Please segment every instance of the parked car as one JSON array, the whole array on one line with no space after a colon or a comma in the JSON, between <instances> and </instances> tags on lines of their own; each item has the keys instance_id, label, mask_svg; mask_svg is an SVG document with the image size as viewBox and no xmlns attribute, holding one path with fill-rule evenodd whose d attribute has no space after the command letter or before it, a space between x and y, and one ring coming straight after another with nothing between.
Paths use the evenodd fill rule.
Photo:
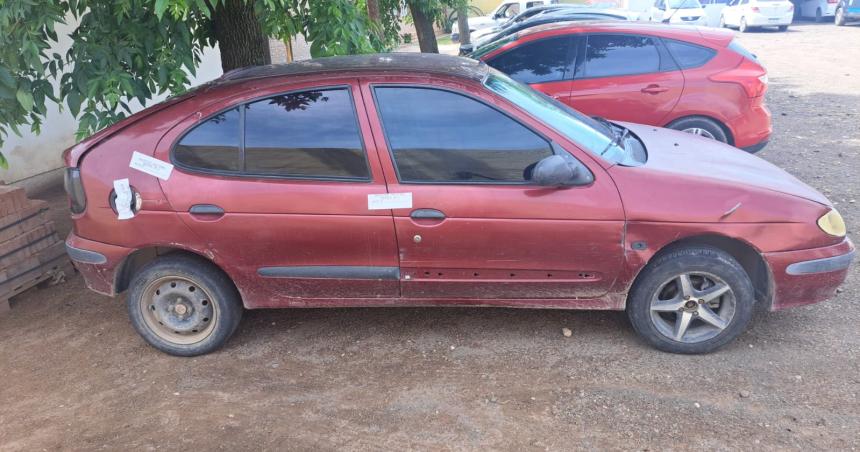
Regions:
<instances>
[{"instance_id":1,"label":"parked car","mask_svg":"<svg viewBox=\"0 0 860 452\"><path fill-rule=\"evenodd\" d=\"M485 16L473 17L468 18L470 33L481 29L498 25L507 21L524 11L530 8L550 4L551 0L519 0L515 1L504 1L500 4L489 14ZM455 22L452 26L451 40L455 42L459 40L459 25Z\"/></svg>"},{"instance_id":2,"label":"parked car","mask_svg":"<svg viewBox=\"0 0 860 452\"><path fill-rule=\"evenodd\" d=\"M650 21L674 24L699 25L706 25L706 15L703 7L698 0L656 0L650 10L649 17Z\"/></svg>"},{"instance_id":3,"label":"parked car","mask_svg":"<svg viewBox=\"0 0 860 452\"><path fill-rule=\"evenodd\" d=\"M794 4L787 0L731 0L721 12L720 27L736 27L741 32L745 32L752 28L768 26L775 26L781 31L786 31L793 20L794 14Z\"/></svg>"},{"instance_id":4,"label":"parked car","mask_svg":"<svg viewBox=\"0 0 860 452\"><path fill-rule=\"evenodd\" d=\"M751 152L756 152L766 146L772 129L770 113L763 103L767 82L766 71L751 54L733 40L733 33L726 30L616 21L600 22L568 22L534 27L476 50L471 56L587 114L686 131L728 143Z\"/></svg>"},{"instance_id":5,"label":"parked car","mask_svg":"<svg viewBox=\"0 0 860 452\"><path fill-rule=\"evenodd\" d=\"M460 44L460 55L465 55L472 52L476 48L512 35L526 29L540 25L560 22L573 21L616 20L635 20L628 11L621 10L586 8L566 8L542 13L526 20L501 29L495 33L487 34L479 34L479 38L472 40L472 44Z\"/></svg>"},{"instance_id":6,"label":"parked car","mask_svg":"<svg viewBox=\"0 0 860 452\"><path fill-rule=\"evenodd\" d=\"M797 8L797 13L800 17L807 18L812 18L817 22L822 22L826 19L830 19L835 17L836 7L838 0L797 0L800 4L800 8Z\"/></svg>"},{"instance_id":7,"label":"parked car","mask_svg":"<svg viewBox=\"0 0 860 452\"><path fill-rule=\"evenodd\" d=\"M236 328L244 308L379 306L488 306L626 310L635 330L649 343L667 352L704 353L726 344L744 330L756 305L773 310L823 301L844 281L854 252L840 215L823 195L768 162L712 140L650 126L591 119L474 60L441 55L391 54L342 57L232 71L209 85L136 114L84 140L63 153L74 229L67 239L67 250L91 289L111 296L125 291L131 323L148 343L167 353L186 356L209 352L223 345Z\"/></svg>"},{"instance_id":8,"label":"parked car","mask_svg":"<svg viewBox=\"0 0 860 452\"><path fill-rule=\"evenodd\" d=\"M475 31L470 34L470 41L474 43L488 36L492 36L502 30L531 18L536 15L567 8L582 8L582 6L566 4L552 4L548 5L534 6L523 11L506 21L487 27Z\"/></svg>"},{"instance_id":9,"label":"parked car","mask_svg":"<svg viewBox=\"0 0 860 452\"><path fill-rule=\"evenodd\" d=\"M839 0L835 14L835 22L837 26L842 26L851 21L860 21L860 0Z\"/></svg>"}]
</instances>

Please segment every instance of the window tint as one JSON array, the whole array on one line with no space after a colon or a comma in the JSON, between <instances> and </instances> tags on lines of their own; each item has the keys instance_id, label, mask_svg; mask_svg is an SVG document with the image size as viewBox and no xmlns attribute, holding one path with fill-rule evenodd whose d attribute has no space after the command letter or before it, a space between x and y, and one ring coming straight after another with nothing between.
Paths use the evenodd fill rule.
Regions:
<instances>
[{"instance_id":1,"label":"window tint","mask_svg":"<svg viewBox=\"0 0 860 452\"><path fill-rule=\"evenodd\" d=\"M346 89L329 89L286 94L245 105L245 169L248 173L303 177L368 178L369 174L351 97Z\"/></svg>"},{"instance_id":2,"label":"window tint","mask_svg":"<svg viewBox=\"0 0 860 452\"><path fill-rule=\"evenodd\" d=\"M673 40L664 39L665 44L675 59L682 69L692 68L700 66L704 64L712 58L717 53L713 50L705 47Z\"/></svg>"},{"instance_id":3,"label":"window tint","mask_svg":"<svg viewBox=\"0 0 860 452\"><path fill-rule=\"evenodd\" d=\"M570 38L565 36L564 37L550 38L519 46L492 59L488 64L493 67L507 74L512 78L526 84L558 81L564 79L569 66L568 53Z\"/></svg>"},{"instance_id":4,"label":"window tint","mask_svg":"<svg viewBox=\"0 0 860 452\"><path fill-rule=\"evenodd\" d=\"M400 180L406 182L471 183L522 183L526 181L526 168L552 154L549 143L538 135L502 113L471 98L442 90L406 87L377 87L375 93L384 128Z\"/></svg>"},{"instance_id":5,"label":"window tint","mask_svg":"<svg viewBox=\"0 0 860 452\"><path fill-rule=\"evenodd\" d=\"M660 58L658 50L651 38L641 36L599 34L588 36L587 41L585 77L602 77L657 72L660 68Z\"/></svg>"},{"instance_id":6,"label":"window tint","mask_svg":"<svg viewBox=\"0 0 860 452\"><path fill-rule=\"evenodd\" d=\"M209 170L228 171L239 171L241 163L239 140L240 127L239 112L237 108L218 114L199 125L185 135L175 148L174 155L177 162L190 167Z\"/></svg>"}]
</instances>

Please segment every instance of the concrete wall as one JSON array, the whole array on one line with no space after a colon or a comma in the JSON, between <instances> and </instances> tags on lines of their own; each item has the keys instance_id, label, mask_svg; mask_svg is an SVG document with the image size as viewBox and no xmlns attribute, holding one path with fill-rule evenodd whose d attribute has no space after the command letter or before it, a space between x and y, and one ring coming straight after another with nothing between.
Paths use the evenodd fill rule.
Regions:
<instances>
[{"instance_id":1,"label":"concrete wall","mask_svg":"<svg viewBox=\"0 0 860 452\"><path fill-rule=\"evenodd\" d=\"M9 170L0 170L0 182L22 186L30 193L38 192L58 183L62 177L62 166L61 155L62 151L75 143L74 133L77 129L77 122L67 110L61 112L59 108L49 102L48 111L43 123L41 132L38 136L30 132L28 128L22 128L22 137L12 134L3 142L2 151L9 163ZM197 85L221 76L220 53L217 48L210 48L204 52L201 65L198 69L196 77L192 77L192 85ZM57 32L60 37L59 43L47 53L56 52L64 55L71 43L68 35L77 25L72 17L67 17L67 25L57 26ZM129 104L134 111L143 108L136 101ZM149 103L154 104L168 96L160 96Z\"/></svg>"}]
</instances>

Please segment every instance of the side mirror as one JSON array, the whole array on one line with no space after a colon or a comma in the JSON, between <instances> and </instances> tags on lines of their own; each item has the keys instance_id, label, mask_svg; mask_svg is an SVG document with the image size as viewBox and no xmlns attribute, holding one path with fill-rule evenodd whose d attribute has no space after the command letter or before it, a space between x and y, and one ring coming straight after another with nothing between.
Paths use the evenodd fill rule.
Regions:
<instances>
[{"instance_id":1,"label":"side mirror","mask_svg":"<svg viewBox=\"0 0 860 452\"><path fill-rule=\"evenodd\" d=\"M565 157L566 154L557 154L545 158L539 161L532 170L532 174L531 180L537 184L543 186L576 186L587 185L593 182L594 178L593 175L587 167L571 156Z\"/></svg>"}]
</instances>

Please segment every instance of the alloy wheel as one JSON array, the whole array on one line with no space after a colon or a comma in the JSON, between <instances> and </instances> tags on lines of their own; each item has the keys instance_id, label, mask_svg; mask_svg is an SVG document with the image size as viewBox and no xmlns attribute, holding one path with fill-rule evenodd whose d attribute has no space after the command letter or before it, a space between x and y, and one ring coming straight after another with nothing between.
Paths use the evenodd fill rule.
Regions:
<instances>
[{"instance_id":1,"label":"alloy wheel","mask_svg":"<svg viewBox=\"0 0 860 452\"><path fill-rule=\"evenodd\" d=\"M681 131L685 132L711 139L716 139L714 135L709 131L705 129L696 127L684 129Z\"/></svg>"},{"instance_id":2,"label":"alloy wheel","mask_svg":"<svg viewBox=\"0 0 860 452\"><path fill-rule=\"evenodd\" d=\"M652 323L660 334L674 341L685 343L697 343L709 340L717 336L730 325L736 310L736 299L732 288L724 281L715 275L702 272L688 272L676 276L662 283L650 301L650 315Z\"/></svg>"}]
</instances>

